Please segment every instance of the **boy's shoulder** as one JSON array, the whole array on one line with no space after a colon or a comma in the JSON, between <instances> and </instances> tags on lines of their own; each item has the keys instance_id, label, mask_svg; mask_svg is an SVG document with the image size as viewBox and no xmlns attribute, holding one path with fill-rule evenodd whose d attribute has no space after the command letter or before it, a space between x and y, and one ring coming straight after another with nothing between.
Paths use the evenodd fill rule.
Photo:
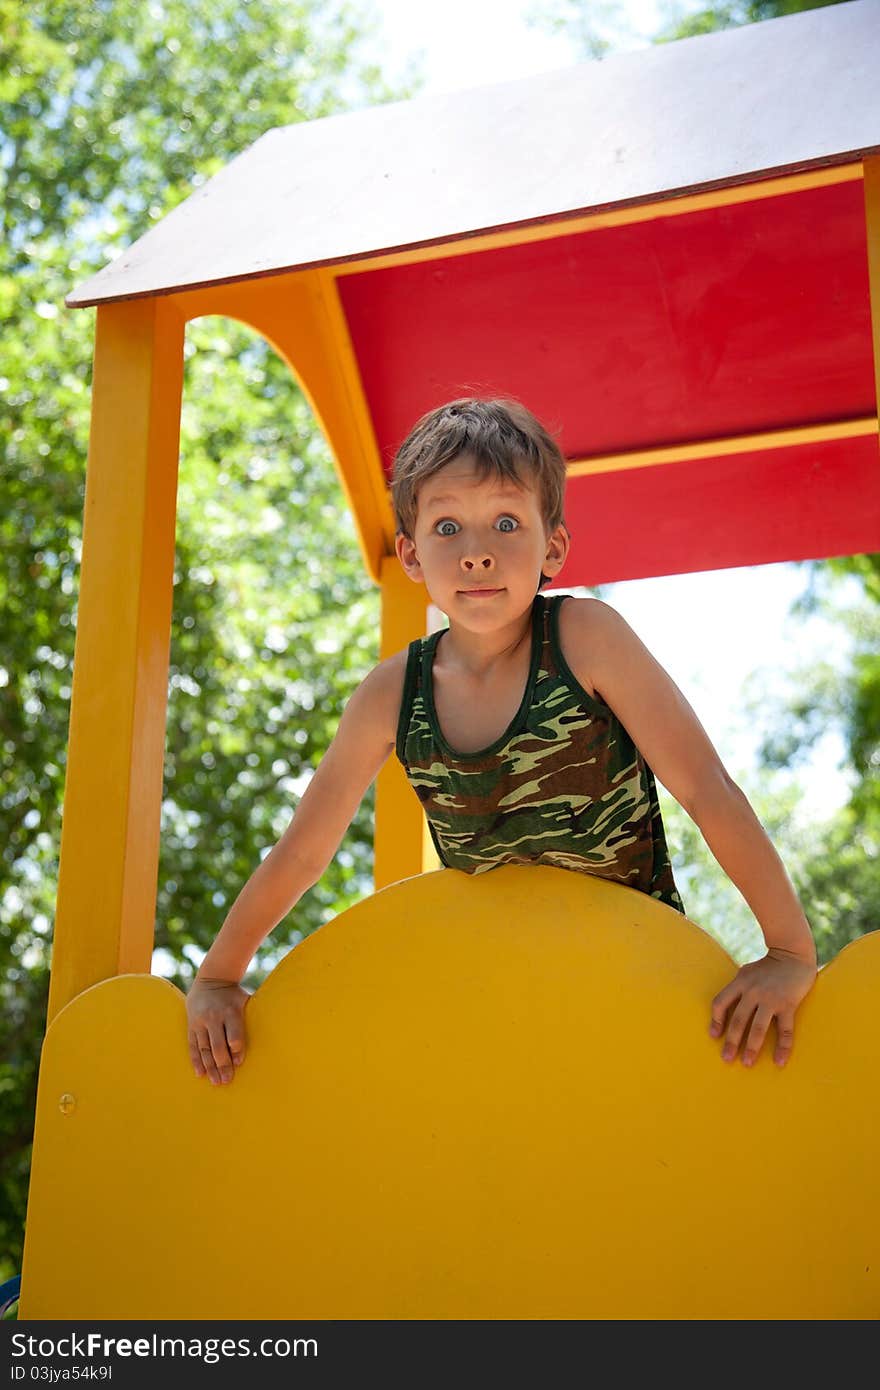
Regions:
<instances>
[{"instance_id":1,"label":"boy's shoulder","mask_svg":"<svg viewBox=\"0 0 880 1390\"><path fill-rule=\"evenodd\" d=\"M406 651L381 661L369 671L354 690L347 702L334 738L334 746L344 751L344 757L357 759L381 750L383 756L394 746L401 703L406 662Z\"/></svg>"},{"instance_id":2,"label":"boy's shoulder","mask_svg":"<svg viewBox=\"0 0 880 1390\"><path fill-rule=\"evenodd\" d=\"M407 649L403 649L378 662L363 679L350 700L350 717L396 731L406 669Z\"/></svg>"},{"instance_id":3,"label":"boy's shoulder","mask_svg":"<svg viewBox=\"0 0 880 1390\"><path fill-rule=\"evenodd\" d=\"M559 613L559 626L560 636L580 639L594 637L604 632L609 632L623 620L618 612L603 600L593 596L580 597L569 595L561 605Z\"/></svg>"},{"instance_id":4,"label":"boy's shoulder","mask_svg":"<svg viewBox=\"0 0 880 1390\"><path fill-rule=\"evenodd\" d=\"M390 656L379 661L369 674L368 678L378 685L392 689L396 686L402 685L406 670L409 648L402 648Z\"/></svg>"},{"instance_id":5,"label":"boy's shoulder","mask_svg":"<svg viewBox=\"0 0 880 1390\"><path fill-rule=\"evenodd\" d=\"M372 698L379 699L401 693L406 671L408 649L404 648L381 660L370 670L361 683L360 689L368 693Z\"/></svg>"},{"instance_id":6,"label":"boy's shoulder","mask_svg":"<svg viewBox=\"0 0 880 1390\"><path fill-rule=\"evenodd\" d=\"M559 640L565 660L579 681L590 694L595 694L598 680L620 649L620 644L630 630L622 616L610 605L598 598L591 596L582 597L568 596L559 611Z\"/></svg>"}]
</instances>

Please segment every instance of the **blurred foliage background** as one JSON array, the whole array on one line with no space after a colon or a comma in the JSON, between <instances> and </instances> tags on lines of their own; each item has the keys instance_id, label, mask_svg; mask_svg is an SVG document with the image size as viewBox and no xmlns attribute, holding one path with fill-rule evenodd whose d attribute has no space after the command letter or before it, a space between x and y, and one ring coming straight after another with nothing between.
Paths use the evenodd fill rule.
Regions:
<instances>
[{"instance_id":1,"label":"blurred foliage background","mask_svg":"<svg viewBox=\"0 0 880 1390\"><path fill-rule=\"evenodd\" d=\"M64 309L63 298L269 128L412 94L404 85L392 90L365 55L370 6L300 0L0 0L0 174L3 226L0 266L2 459L0 498L0 1280L20 1270L39 1053L44 1027L63 796L81 542L94 313ZM236 324L208 318L188 327L154 968L185 988L243 883L284 829L350 693L377 657L378 601L362 570L354 533L326 446L294 381L266 344ZM846 665L791 670L789 699L773 702L752 691L763 734L762 768L743 784L794 878L825 959L875 925L880 824L880 556L860 556L811 565L801 610L828 612L852 633ZM664 803L678 879L691 914L740 961L756 953L756 924L688 818L668 796ZM331 869L261 949L248 980L254 987L293 944L371 888L372 800L366 799ZM844 736L851 793L848 804L805 832L797 817L797 784L776 774L792 771L831 724ZM586 57L613 50L614 5L556 1L536 9L535 24L574 26ZM665 26L661 41L811 6L734 2Z\"/></svg>"}]
</instances>

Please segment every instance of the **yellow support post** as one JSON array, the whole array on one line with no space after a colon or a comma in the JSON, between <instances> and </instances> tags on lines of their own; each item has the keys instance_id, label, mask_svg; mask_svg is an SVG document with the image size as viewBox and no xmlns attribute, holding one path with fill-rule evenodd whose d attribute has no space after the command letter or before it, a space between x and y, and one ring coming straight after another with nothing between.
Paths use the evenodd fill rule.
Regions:
<instances>
[{"instance_id":1,"label":"yellow support post","mask_svg":"<svg viewBox=\"0 0 880 1390\"><path fill-rule=\"evenodd\" d=\"M437 858L427 830L426 819L397 759L392 754L377 778L374 880L376 889L437 866ZM381 592L382 600L380 658L385 659L427 632L427 591L423 585L414 583L404 573L395 555L383 559L381 573Z\"/></svg>"},{"instance_id":2,"label":"yellow support post","mask_svg":"<svg viewBox=\"0 0 880 1390\"><path fill-rule=\"evenodd\" d=\"M183 321L169 300L155 299L107 305L98 310L94 371L92 418L84 509L84 529L61 848L48 1014L49 1020L85 988L117 974L150 971L154 932L173 579L179 429L183 363Z\"/></svg>"}]
</instances>

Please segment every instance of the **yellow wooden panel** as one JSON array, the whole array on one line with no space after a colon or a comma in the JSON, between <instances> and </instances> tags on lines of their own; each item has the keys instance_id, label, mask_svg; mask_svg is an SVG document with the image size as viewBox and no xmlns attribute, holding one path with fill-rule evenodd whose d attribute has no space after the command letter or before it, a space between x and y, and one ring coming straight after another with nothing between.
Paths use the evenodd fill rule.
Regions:
<instances>
[{"instance_id":1,"label":"yellow wooden panel","mask_svg":"<svg viewBox=\"0 0 880 1390\"><path fill-rule=\"evenodd\" d=\"M880 981L880 933L861 939L825 968L800 1013L794 1058L779 1071L766 1050L753 1070L723 1064L707 1030L710 999L733 972L726 954L694 924L636 891L554 868L506 867L472 879L451 869L409 880L367 899L308 938L284 959L248 1006L250 1055L232 1086L213 1088L190 1072L182 996L157 978L129 976L99 984L71 1003L51 1024L43 1052L20 1314L24 1319L875 1319L880 1311L880 1142L875 1101L880 1052L875 1013Z\"/></svg>"}]
</instances>

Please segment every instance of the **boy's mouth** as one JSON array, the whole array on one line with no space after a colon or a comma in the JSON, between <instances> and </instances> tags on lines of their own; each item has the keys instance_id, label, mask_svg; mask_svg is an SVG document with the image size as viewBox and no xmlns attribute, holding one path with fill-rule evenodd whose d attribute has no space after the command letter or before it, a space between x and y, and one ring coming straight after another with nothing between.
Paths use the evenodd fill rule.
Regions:
<instances>
[{"instance_id":1,"label":"boy's mouth","mask_svg":"<svg viewBox=\"0 0 880 1390\"><path fill-rule=\"evenodd\" d=\"M483 598L493 596L503 591L501 587L477 587L459 590L459 593L471 597Z\"/></svg>"}]
</instances>

